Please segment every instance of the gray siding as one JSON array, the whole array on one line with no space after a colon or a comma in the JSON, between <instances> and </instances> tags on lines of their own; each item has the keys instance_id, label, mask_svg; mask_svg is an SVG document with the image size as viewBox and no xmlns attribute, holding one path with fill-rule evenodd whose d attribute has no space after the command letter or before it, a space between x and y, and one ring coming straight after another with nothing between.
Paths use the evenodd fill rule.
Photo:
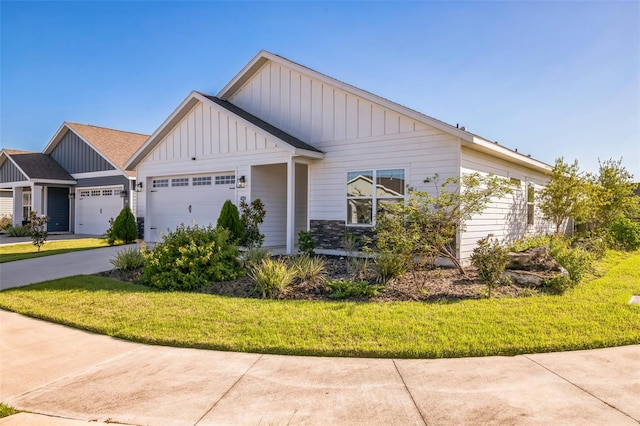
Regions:
<instances>
[{"instance_id":1,"label":"gray siding","mask_svg":"<svg viewBox=\"0 0 640 426\"><path fill-rule=\"evenodd\" d=\"M6 160L0 168L0 182L4 183L7 182L15 182L24 181L28 180L26 176L22 173L20 171L10 160Z\"/></svg>"},{"instance_id":2,"label":"gray siding","mask_svg":"<svg viewBox=\"0 0 640 426\"><path fill-rule=\"evenodd\" d=\"M115 169L108 161L92 148L88 145L77 135L73 131L68 131L49 156L56 160L69 174L114 170Z\"/></svg>"},{"instance_id":3,"label":"gray siding","mask_svg":"<svg viewBox=\"0 0 640 426\"><path fill-rule=\"evenodd\" d=\"M109 176L105 177L101 177L81 179L77 179L77 187L86 187L103 186L124 185L124 189L129 190L129 179L123 176Z\"/></svg>"}]
</instances>

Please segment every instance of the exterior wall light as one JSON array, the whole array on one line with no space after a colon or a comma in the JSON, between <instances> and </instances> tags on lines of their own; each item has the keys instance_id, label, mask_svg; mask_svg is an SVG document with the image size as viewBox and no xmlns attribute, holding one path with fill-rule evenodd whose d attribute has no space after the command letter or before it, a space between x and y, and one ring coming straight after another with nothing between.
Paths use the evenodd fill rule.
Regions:
<instances>
[{"instance_id":1,"label":"exterior wall light","mask_svg":"<svg viewBox=\"0 0 640 426\"><path fill-rule=\"evenodd\" d=\"M70 192L68 196L69 199L71 200L75 199L75 194L74 192Z\"/></svg>"},{"instance_id":2,"label":"exterior wall light","mask_svg":"<svg viewBox=\"0 0 640 426\"><path fill-rule=\"evenodd\" d=\"M143 183L141 182L139 182L136 187L136 192L142 192L143 188Z\"/></svg>"},{"instance_id":3,"label":"exterior wall light","mask_svg":"<svg viewBox=\"0 0 640 426\"><path fill-rule=\"evenodd\" d=\"M244 175L242 176L240 176L237 183L237 188L245 188L246 186L246 179Z\"/></svg>"},{"instance_id":4,"label":"exterior wall light","mask_svg":"<svg viewBox=\"0 0 640 426\"><path fill-rule=\"evenodd\" d=\"M128 191L126 190L122 190L120 193L120 197L123 198L123 199L128 197Z\"/></svg>"}]
</instances>

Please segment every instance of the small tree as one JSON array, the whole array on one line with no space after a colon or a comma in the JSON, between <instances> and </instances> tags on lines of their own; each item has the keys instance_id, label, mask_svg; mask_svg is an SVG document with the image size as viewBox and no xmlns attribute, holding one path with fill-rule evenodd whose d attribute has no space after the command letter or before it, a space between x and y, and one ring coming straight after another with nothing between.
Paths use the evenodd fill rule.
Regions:
<instances>
[{"instance_id":1,"label":"small tree","mask_svg":"<svg viewBox=\"0 0 640 426\"><path fill-rule=\"evenodd\" d=\"M125 206L118 215L113 223L111 232L112 232L111 236L116 240L120 240L127 244L133 243L137 238L137 226L135 218L129 207Z\"/></svg>"},{"instance_id":2,"label":"small tree","mask_svg":"<svg viewBox=\"0 0 640 426\"><path fill-rule=\"evenodd\" d=\"M634 191L637 186L633 181L633 176L622 164L622 159L615 161L611 159L599 163L599 174L591 177L593 188L589 196L590 199L593 203L594 214L592 216L596 226L600 228L605 227L619 219L626 217L637 217L640 213L640 198L634 195Z\"/></svg>"},{"instance_id":3,"label":"small tree","mask_svg":"<svg viewBox=\"0 0 640 426\"><path fill-rule=\"evenodd\" d=\"M587 205L587 192L589 184L586 178L580 176L578 164L577 160L571 165L564 163L563 158L557 158L552 171L551 178L545 187L540 191L540 200L538 205L545 219L551 222L555 225L555 231L557 235L561 234L561 229L562 225L567 219L572 218L579 220L585 216Z\"/></svg>"},{"instance_id":4,"label":"small tree","mask_svg":"<svg viewBox=\"0 0 640 426\"><path fill-rule=\"evenodd\" d=\"M236 242L240 241L243 237L244 233L244 226L240 218L238 209L232 202L231 200L226 200L222 207L220 214L217 221L217 227L221 227L227 229L232 240Z\"/></svg>"},{"instance_id":5,"label":"small tree","mask_svg":"<svg viewBox=\"0 0 640 426\"><path fill-rule=\"evenodd\" d=\"M36 246L39 252L41 247L45 242L48 236L48 232L46 230L46 225L49 219L47 216L38 216L35 210L29 213L29 222L30 233L34 246Z\"/></svg>"},{"instance_id":6,"label":"small tree","mask_svg":"<svg viewBox=\"0 0 640 426\"><path fill-rule=\"evenodd\" d=\"M266 213L264 205L260 199L255 199L249 204L242 199L240 203L241 217L241 221L244 227L244 235L241 243L248 248L255 247L262 247L265 235L260 233L259 225L263 223Z\"/></svg>"},{"instance_id":7,"label":"small tree","mask_svg":"<svg viewBox=\"0 0 640 426\"><path fill-rule=\"evenodd\" d=\"M466 224L473 216L481 213L493 198L501 198L512 191L507 180L490 174L486 176L475 173L447 179L440 184L438 175L424 180L425 183L434 183L436 196L424 191L419 191L409 188L409 200L405 203L388 204L378 217L378 221L375 228L377 235L376 245L379 251L396 251L399 261L407 263L411 269L415 269L417 261L418 266L434 261L437 257L443 257L451 261L462 274L466 273L457 258L455 244L457 233L466 230Z\"/></svg>"},{"instance_id":8,"label":"small tree","mask_svg":"<svg viewBox=\"0 0 640 426\"><path fill-rule=\"evenodd\" d=\"M487 285L488 291L488 297L491 298L491 290L501 282L502 275L509 261L508 250L500 245L497 240L488 241L487 237L478 241L478 246L474 248L471 257L471 262L478 270L478 275L481 282Z\"/></svg>"}]
</instances>

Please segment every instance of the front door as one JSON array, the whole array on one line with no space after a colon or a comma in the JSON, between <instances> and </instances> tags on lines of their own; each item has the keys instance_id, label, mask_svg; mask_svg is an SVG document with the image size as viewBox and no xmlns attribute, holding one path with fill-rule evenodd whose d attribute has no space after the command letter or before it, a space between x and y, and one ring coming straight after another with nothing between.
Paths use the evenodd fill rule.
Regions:
<instances>
[{"instance_id":1,"label":"front door","mask_svg":"<svg viewBox=\"0 0 640 426\"><path fill-rule=\"evenodd\" d=\"M49 187L47 193L47 215L49 218L47 225L47 232L69 232L69 188Z\"/></svg>"}]
</instances>

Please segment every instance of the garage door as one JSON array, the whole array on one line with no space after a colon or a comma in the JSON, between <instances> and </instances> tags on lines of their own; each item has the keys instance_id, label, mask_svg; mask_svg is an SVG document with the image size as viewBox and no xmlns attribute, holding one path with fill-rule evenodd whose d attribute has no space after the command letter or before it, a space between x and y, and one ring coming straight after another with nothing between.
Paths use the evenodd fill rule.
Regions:
<instances>
[{"instance_id":1,"label":"garage door","mask_svg":"<svg viewBox=\"0 0 640 426\"><path fill-rule=\"evenodd\" d=\"M235 198L235 175L231 173L219 174L172 177L160 177L152 179L148 200L149 204L148 216L150 232L149 240L155 242L161 241L162 234L166 234L168 230L175 230L178 225L183 224L190 227L194 223L200 226L215 225L224 201Z\"/></svg>"},{"instance_id":2,"label":"garage door","mask_svg":"<svg viewBox=\"0 0 640 426\"><path fill-rule=\"evenodd\" d=\"M109 226L109 219L115 219L122 209L124 200L120 197L121 187L100 187L98 188L84 188L76 190L76 204L77 218L75 230L76 233L93 235L103 235Z\"/></svg>"}]
</instances>

